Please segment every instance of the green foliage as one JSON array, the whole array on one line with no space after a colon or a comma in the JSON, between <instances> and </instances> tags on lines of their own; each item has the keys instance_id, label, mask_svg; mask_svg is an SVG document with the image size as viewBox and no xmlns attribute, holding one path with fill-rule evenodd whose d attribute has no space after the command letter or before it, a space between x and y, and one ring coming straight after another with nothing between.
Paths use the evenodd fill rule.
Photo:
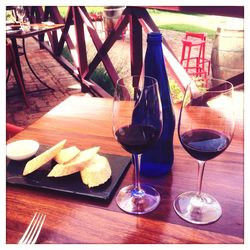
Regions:
<instances>
[{"instance_id":1,"label":"green foliage","mask_svg":"<svg viewBox=\"0 0 250 250\"><path fill-rule=\"evenodd\" d=\"M58 9L62 17L65 17L67 13L68 7L69 6L58 6Z\"/></svg>"},{"instance_id":2,"label":"green foliage","mask_svg":"<svg viewBox=\"0 0 250 250\"><path fill-rule=\"evenodd\" d=\"M62 56L66 59L71 63L73 64L73 59L67 46L65 46L63 47Z\"/></svg>"},{"instance_id":3,"label":"green foliage","mask_svg":"<svg viewBox=\"0 0 250 250\"><path fill-rule=\"evenodd\" d=\"M169 78L169 84L172 98L173 102L173 103L177 103L182 101L183 97L183 94L177 83L176 83L174 79Z\"/></svg>"},{"instance_id":4,"label":"green foliage","mask_svg":"<svg viewBox=\"0 0 250 250\"><path fill-rule=\"evenodd\" d=\"M13 16L11 11L7 10L6 13L6 21L13 22L15 21L15 17Z\"/></svg>"},{"instance_id":5,"label":"green foliage","mask_svg":"<svg viewBox=\"0 0 250 250\"><path fill-rule=\"evenodd\" d=\"M114 87L111 80L104 67L99 65L91 76L91 80L93 80L95 82L107 92L111 95L113 96L114 92Z\"/></svg>"},{"instance_id":6,"label":"green foliage","mask_svg":"<svg viewBox=\"0 0 250 250\"><path fill-rule=\"evenodd\" d=\"M98 13L103 11L104 7L96 6L86 6L86 8L89 14L90 13Z\"/></svg>"}]
</instances>

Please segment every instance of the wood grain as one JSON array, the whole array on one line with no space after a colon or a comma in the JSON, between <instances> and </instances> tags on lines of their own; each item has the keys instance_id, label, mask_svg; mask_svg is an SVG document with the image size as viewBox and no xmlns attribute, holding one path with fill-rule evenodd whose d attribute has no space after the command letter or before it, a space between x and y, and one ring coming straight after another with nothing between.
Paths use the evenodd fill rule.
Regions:
<instances>
[{"instance_id":1,"label":"wood grain","mask_svg":"<svg viewBox=\"0 0 250 250\"><path fill-rule=\"evenodd\" d=\"M11 185L7 185L6 201L7 207L7 232L6 239L7 243L17 243L36 210L48 214L38 243L182 243L244 243L244 229L243 208L244 204L243 189L243 122L241 116L237 121L235 135L231 144L225 152L216 158L208 162L205 170L203 190L216 197L222 205L223 213L222 217L215 223L203 226L193 225L182 220L175 214L172 204L175 197L182 192L196 189L196 182L197 170L196 161L182 148L175 131L174 144L175 159L172 172L168 175L157 178L141 178L141 182L147 182L156 188L161 193L161 202L158 208L151 213L141 216L132 216L121 211L117 206L114 198L108 203L53 191L46 191ZM44 144L52 145L63 139L67 139L67 146L75 145L81 149L96 146L101 146L101 152L122 155L128 155L115 140L112 133L112 99L71 96L43 117L14 137L10 141L21 139L35 139ZM131 166L119 188L132 183L133 177L133 166ZM176 117L178 120L179 105L175 106Z\"/></svg>"}]
</instances>

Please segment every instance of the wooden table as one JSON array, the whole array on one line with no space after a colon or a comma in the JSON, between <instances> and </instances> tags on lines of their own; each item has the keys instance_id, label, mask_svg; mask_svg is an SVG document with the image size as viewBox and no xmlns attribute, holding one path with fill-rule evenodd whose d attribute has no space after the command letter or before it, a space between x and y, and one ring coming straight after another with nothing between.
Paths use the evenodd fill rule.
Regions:
<instances>
[{"instance_id":1,"label":"wooden table","mask_svg":"<svg viewBox=\"0 0 250 250\"><path fill-rule=\"evenodd\" d=\"M40 83L46 87L46 89L50 89L53 90L47 83L41 80L34 70L29 61L26 52L25 43L25 39L30 37L41 36L45 34L46 33L52 37L54 44L58 44L56 31L63 28L65 24L60 24L48 25L50 26L40 23L35 23L30 25L30 29L31 30L27 31L9 32L7 30L6 34L6 38L7 38L11 39L13 46L14 51L16 56L16 60L20 75L23 80L23 77L21 65L19 56L20 56L18 49L17 40L18 39L22 39L22 43L23 51L26 61L30 69L34 76L38 79ZM54 53L56 49L57 48L54 48ZM49 33L52 32L52 35Z\"/></svg>"},{"instance_id":2,"label":"wooden table","mask_svg":"<svg viewBox=\"0 0 250 250\"><path fill-rule=\"evenodd\" d=\"M222 206L223 212L222 217L215 223L203 226L193 225L182 220L175 213L172 206L173 200L179 193L196 189L197 166L195 160L189 156L181 146L175 132L174 145L175 159L172 174L158 178L142 178L141 182L147 182L154 186L161 194L161 203L155 211L143 216L136 216L124 213L117 207L114 197L110 203L106 203L68 194L11 185L7 184L7 195L6 199L7 207L7 243L17 243L30 221L35 211L39 211L48 215L37 243L244 243L243 198L243 123L241 115L237 122L234 139L229 147L223 154L208 162L205 170L203 190L216 197ZM98 145L101 146L101 152L129 156L114 139L111 128L112 124L111 115L112 99L106 99L76 96L71 96L44 116L9 141L32 138L43 144L52 145L65 138L68 140L67 145L75 145L82 149ZM130 166L129 170L118 189L132 182L134 168ZM176 118L178 118L179 106L175 106Z\"/></svg>"}]
</instances>

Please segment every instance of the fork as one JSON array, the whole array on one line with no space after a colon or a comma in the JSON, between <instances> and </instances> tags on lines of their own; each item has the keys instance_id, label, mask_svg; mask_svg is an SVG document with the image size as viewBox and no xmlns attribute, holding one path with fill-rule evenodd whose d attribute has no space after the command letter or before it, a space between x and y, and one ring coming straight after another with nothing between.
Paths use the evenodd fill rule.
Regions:
<instances>
[{"instance_id":1,"label":"fork","mask_svg":"<svg viewBox=\"0 0 250 250\"><path fill-rule=\"evenodd\" d=\"M46 217L47 216L41 213L36 212L33 217L29 225L24 234L18 243L19 244L35 244L36 241L39 235L45 219Z\"/></svg>"}]
</instances>

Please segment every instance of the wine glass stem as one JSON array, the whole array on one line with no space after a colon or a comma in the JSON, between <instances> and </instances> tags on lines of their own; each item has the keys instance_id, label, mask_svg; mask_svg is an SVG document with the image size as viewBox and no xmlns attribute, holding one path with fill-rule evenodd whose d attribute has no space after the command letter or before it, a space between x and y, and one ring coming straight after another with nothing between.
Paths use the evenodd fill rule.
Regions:
<instances>
[{"instance_id":1,"label":"wine glass stem","mask_svg":"<svg viewBox=\"0 0 250 250\"><path fill-rule=\"evenodd\" d=\"M20 25L22 29L23 27L23 18L20 18Z\"/></svg>"},{"instance_id":2,"label":"wine glass stem","mask_svg":"<svg viewBox=\"0 0 250 250\"><path fill-rule=\"evenodd\" d=\"M199 161L198 159L198 196L200 196L202 187L202 183L204 170L205 164L207 162L203 161Z\"/></svg>"},{"instance_id":3,"label":"wine glass stem","mask_svg":"<svg viewBox=\"0 0 250 250\"><path fill-rule=\"evenodd\" d=\"M134 181L134 188L132 192L133 192L133 196L142 196L144 193L142 189L141 189L139 177L140 169L141 158L141 154L134 154L132 155L133 159L133 162L135 170Z\"/></svg>"}]
</instances>

